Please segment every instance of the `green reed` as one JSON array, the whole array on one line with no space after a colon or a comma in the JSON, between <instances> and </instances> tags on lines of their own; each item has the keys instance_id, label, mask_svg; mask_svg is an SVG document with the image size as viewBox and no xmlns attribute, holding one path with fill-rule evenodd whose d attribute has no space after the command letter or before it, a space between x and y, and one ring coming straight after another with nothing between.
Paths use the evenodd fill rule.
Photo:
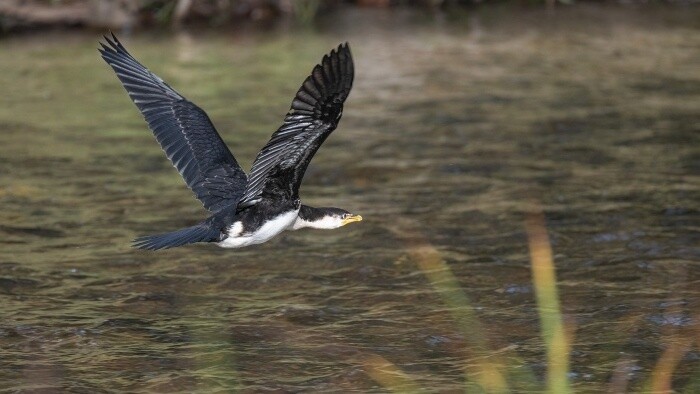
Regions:
<instances>
[{"instance_id":1,"label":"green reed","mask_svg":"<svg viewBox=\"0 0 700 394\"><path fill-rule=\"evenodd\" d=\"M406 244L409 256L418 266L442 300L447 305L455 323L464 336L471 357L465 361L465 391L470 392L501 393L517 391L544 391L566 394L571 392L568 378L570 346L568 336L565 332L556 286L556 279L551 251L542 214L530 215L525 223L529 242L534 287L542 329L541 334L547 354L547 384L545 388L538 384L533 374L518 357L505 350L493 349L485 333L485 329L477 317L468 297L461 287L458 280L442 258L440 252L421 234L413 230L421 227L415 223L402 222L392 229ZM376 379L382 385L395 391L397 389L386 385L387 381ZM392 365L391 370L398 371L398 367ZM403 380L410 379L407 375L402 374Z\"/></svg>"},{"instance_id":2,"label":"green reed","mask_svg":"<svg viewBox=\"0 0 700 394\"><path fill-rule=\"evenodd\" d=\"M545 345L547 357L547 390L552 393L567 393L571 392L568 378L570 345L564 327L558 293L556 285L556 277L551 248L547 233L543 214L539 212L528 215L525 224L528 237L533 285L535 291L541 327L541 335Z\"/></svg>"},{"instance_id":3,"label":"green reed","mask_svg":"<svg viewBox=\"0 0 700 394\"><path fill-rule=\"evenodd\" d=\"M442 258L439 251L416 229L421 227L406 218L391 230L406 244L409 257L414 261L449 310L456 325L463 334L471 357L465 359L465 392L501 393L506 392L544 392L564 394L573 392L569 379L569 359L573 330L566 328L561 309L552 251L547 232L543 213L539 209L526 216L525 227L528 241L533 287L538 308L541 330L540 334L547 358L546 381L544 385L538 382L526 364L508 350L493 350L485 333L486 329L478 319L469 299L461 287L456 277ZM673 373L682 363L683 358L692 350L693 344L700 345L700 324L688 332L674 332L666 338L666 346L641 388L643 393L673 393ZM410 387L412 392L417 390L418 384L410 376L382 357L382 369L386 374L368 371L369 375L384 387L396 392L404 392L405 387ZM614 371L608 387L608 392L628 392L629 377L625 371L633 360L622 357ZM695 393L700 385L700 370L697 370L680 392ZM634 321L627 322L633 325Z\"/></svg>"}]
</instances>

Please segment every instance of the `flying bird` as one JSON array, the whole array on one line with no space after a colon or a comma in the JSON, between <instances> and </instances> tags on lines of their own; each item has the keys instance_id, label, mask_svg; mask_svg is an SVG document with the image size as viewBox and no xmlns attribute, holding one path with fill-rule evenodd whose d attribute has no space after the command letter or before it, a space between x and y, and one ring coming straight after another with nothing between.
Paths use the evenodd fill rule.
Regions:
<instances>
[{"instance_id":1,"label":"flying bird","mask_svg":"<svg viewBox=\"0 0 700 394\"><path fill-rule=\"evenodd\" d=\"M354 66L349 44L343 43L322 58L321 63L315 66L296 94L282 124L258 154L248 174L242 169L205 112L180 94L136 60L112 33L111 38L105 36L106 43L101 43L100 55L113 69L131 98L142 114L166 155L183 178L196 197L211 214L207 219L193 226L166 233L136 238L133 242L135 248L154 250L177 247L198 242L209 242L225 248L238 248L266 242L283 231L305 228L334 229L356 221L362 221L362 217L339 208L316 208L302 204L299 197L300 184L310 161L321 145L336 127L341 118L345 101L351 89L354 77Z\"/></svg>"}]
</instances>

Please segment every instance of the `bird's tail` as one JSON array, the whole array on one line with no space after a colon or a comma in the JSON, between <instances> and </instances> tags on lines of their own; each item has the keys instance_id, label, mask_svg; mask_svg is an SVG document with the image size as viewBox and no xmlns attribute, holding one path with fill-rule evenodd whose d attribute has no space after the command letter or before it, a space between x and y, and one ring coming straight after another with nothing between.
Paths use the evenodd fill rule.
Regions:
<instances>
[{"instance_id":1,"label":"bird's tail","mask_svg":"<svg viewBox=\"0 0 700 394\"><path fill-rule=\"evenodd\" d=\"M190 227L177 230L172 232L160 234L145 236L137 238L133 241L132 246L136 248L148 250L156 250L177 247L188 244L199 242L210 242L219 241L220 231L213 228L204 223Z\"/></svg>"}]
</instances>

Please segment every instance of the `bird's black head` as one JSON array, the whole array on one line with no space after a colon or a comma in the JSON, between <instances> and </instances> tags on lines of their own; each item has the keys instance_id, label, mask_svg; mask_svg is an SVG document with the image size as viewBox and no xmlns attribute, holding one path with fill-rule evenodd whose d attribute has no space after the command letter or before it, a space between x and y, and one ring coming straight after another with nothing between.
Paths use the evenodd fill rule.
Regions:
<instances>
[{"instance_id":1,"label":"bird's black head","mask_svg":"<svg viewBox=\"0 0 700 394\"><path fill-rule=\"evenodd\" d=\"M334 229L356 221L361 221L362 217L359 215L355 215L343 209L330 207L315 208L303 205L302 206L299 212L298 224L296 228L308 227L322 229Z\"/></svg>"}]
</instances>

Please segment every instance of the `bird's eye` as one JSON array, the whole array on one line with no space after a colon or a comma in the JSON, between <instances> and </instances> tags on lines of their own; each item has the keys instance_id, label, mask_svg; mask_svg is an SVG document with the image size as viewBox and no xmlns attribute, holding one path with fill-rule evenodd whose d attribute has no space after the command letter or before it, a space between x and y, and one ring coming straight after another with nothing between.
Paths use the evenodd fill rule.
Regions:
<instances>
[{"instance_id":1,"label":"bird's eye","mask_svg":"<svg viewBox=\"0 0 700 394\"><path fill-rule=\"evenodd\" d=\"M348 213L346 213L342 215L342 219L346 219L351 215Z\"/></svg>"}]
</instances>

